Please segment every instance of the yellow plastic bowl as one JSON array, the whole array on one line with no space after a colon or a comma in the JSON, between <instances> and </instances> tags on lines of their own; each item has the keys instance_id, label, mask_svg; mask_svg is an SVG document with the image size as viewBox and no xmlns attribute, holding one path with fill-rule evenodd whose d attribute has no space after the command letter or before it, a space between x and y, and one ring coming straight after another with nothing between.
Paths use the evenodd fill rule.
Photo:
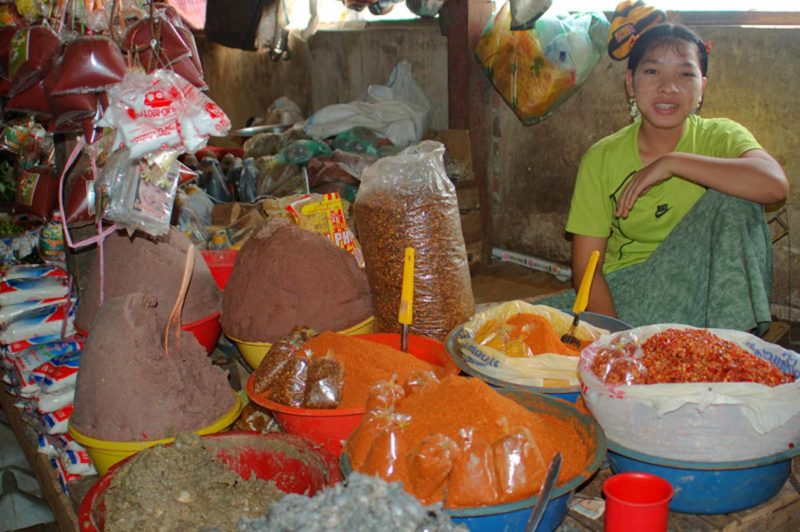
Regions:
<instances>
[{"instance_id":1,"label":"yellow plastic bowl","mask_svg":"<svg viewBox=\"0 0 800 532\"><path fill-rule=\"evenodd\" d=\"M69 434L80 444L85 447L95 467L100 475L105 474L112 465L146 448L175 441L173 437L155 440L137 441L113 441L96 439L85 435L76 430L70 422L68 429ZM230 426L238 417L243 407L243 403L239 394L235 394L236 401L232 408L213 423L196 431L199 436L221 432Z\"/></svg>"},{"instance_id":2,"label":"yellow plastic bowl","mask_svg":"<svg viewBox=\"0 0 800 532\"><path fill-rule=\"evenodd\" d=\"M249 364L252 369L256 369L259 365L271 347L273 343L263 342L248 342L226 335L235 344L245 360ZM374 332L374 316L370 317L359 323L351 327L337 332L340 334L349 335L364 334Z\"/></svg>"}]
</instances>

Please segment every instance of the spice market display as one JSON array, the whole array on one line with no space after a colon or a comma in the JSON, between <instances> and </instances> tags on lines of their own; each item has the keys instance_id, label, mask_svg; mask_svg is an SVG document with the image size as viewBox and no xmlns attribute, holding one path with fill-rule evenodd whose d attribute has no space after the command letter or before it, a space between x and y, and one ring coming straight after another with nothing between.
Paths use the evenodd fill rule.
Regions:
<instances>
[{"instance_id":1,"label":"spice market display","mask_svg":"<svg viewBox=\"0 0 800 532\"><path fill-rule=\"evenodd\" d=\"M541 305L530 297L476 304L474 259L466 243L457 151L429 128L432 106L401 60L388 85L368 90L373 101L324 108L307 117L288 89L255 124L235 130L226 110L212 99L203 66L214 60L180 2L128 0L0 0L0 363L3 417L33 470L40 498L5 478L20 474L3 466L3 488L49 507L62 530L370 531L374 530L523 531L539 505L544 512L537 530L556 530L578 522L599 531L604 500L596 488L608 475L655 470L676 488L671 514L727 514L767 503L788 483L792 462L800 451L800 354L746 332L661 322L633 328L614 317ZM724 500L734 483L773 467L763 492L733 509L715 502L698 512L683 501L704 496L703 474L740 474L709 491ZM276 66L288 59L281 1L263 10L278 39L265 44ZM342 7L384 14L397 2L345 2ZM432 18L444 2L409 2L410 11ZM602 509L588 518L586 500Z\"/></svg>"}]
</instances>

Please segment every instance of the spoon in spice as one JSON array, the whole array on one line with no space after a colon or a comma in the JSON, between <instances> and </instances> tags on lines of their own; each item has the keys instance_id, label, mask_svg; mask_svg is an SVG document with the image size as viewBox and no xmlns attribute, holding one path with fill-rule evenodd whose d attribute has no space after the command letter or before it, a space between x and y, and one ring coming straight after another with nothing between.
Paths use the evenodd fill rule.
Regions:
<instances>
[{"instance_id":1,"label":"spoon in spice","mask_svg":"<svg viewBox=\"0 0 800 532\"><path fill-rule=\"evenodd\" d=\"M415 254L413 247L407 247L405 250L401 293L398 318L401 328L400 346L402 351L407 352L409 348L407 344L409 327L412 323L413 307L413 290Z\"/></svg>"},{"instance_id":2,"label":"spoon in spice","mask_svg":"<svg viewBox=\"0 0 800 532\"><path fill-rule=\"evenodd\" d=\"M557 452L553 457L550 464L536 503L527 524L526 523L525 532L534 532L537 528L540 522L557 480L562 460L561 452Z\"/></svg>"},{"instance_id":3,"label":"spoon in spice","mask_svg":"<svg viewBox=\"0 0 800 532\"><path fill-rule=\"evenodd\" d=\"M580 314L585 311L588 304L588 299L591 286L599 257L599 250L593 250L586 265L583 278L579 287L573 309L574 318L569 329L560 339L562 343L574 345L576 348L580 348L580 342L575 335L575 331L580 321Z\"/></svg>"}]
</instances>

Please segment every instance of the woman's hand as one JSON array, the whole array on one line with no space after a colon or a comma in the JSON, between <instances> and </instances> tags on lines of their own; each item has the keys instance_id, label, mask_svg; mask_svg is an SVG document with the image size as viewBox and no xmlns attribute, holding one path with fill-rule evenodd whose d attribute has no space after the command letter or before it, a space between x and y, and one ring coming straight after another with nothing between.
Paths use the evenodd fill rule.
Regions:
<instances>
[{"instance_id":1,"label":"woman's hand","mask_svg":"<svg viewBox=\"0 0 800 532\"><path fill-rule=\"evenodd\" d=\"M635 173L625 186L620 195L617 204L615 215L621 218L627 218L634 206L637 199L644 194L654 186L671 178L673 174L664 162L664 158L657 158Z\"/></svg>"}]
</instances>

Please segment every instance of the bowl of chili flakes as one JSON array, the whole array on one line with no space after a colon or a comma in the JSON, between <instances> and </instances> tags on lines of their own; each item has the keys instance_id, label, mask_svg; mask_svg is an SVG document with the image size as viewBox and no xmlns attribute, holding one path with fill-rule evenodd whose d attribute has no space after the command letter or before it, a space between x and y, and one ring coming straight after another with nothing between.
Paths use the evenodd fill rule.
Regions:
<instances>
[{"instance_id":1,"label":"bowl of chili flakes","mask_svg":"<svg viewBox=\"0 0 800 532\"><path fill-rule=\"evenodd\" d=\"M610 335L595 342L582 351L579 363L583 399L611 441L627 449L662 459L717 463L759 459L800 446L800 354L770 343L744 332L720 329L702 329L676 324L661 324L642 327Z\"/></svg>"}]
</instances>

